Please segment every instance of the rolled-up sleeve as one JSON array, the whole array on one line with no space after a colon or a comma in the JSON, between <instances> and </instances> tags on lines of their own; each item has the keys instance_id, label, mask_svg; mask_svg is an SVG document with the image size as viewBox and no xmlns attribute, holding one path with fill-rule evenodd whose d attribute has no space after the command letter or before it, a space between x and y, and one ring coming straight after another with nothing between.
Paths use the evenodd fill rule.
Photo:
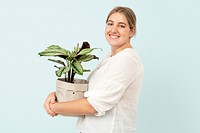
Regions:
<instances>
[{"instance_id":1,"label":"rolled-up sleeve","mask_svg":"<svg viewBox=\"0 0 200 133\"><path fill-rule=\"evenodd\" d=\"M124 91L125 93L127 87L135 80L137 73L137 69L138 65L137 64L137 60L129 56L123 55L116 58L113 57L110 61L109 59L108 63L105 66L99 69L99 71L102 71L100 75L96 74L91 78L98 78L98 80L91 80L92 83L90 83L89 87L89 91L85 92L84 96L87 97L88 102L92 105L97 112L96 116L100 116L105 115L106 111L107 111L113 108L119 101L124 94ZM94 87L92 88L90 88L90 87Z\"/></svg>"}]
</instances>

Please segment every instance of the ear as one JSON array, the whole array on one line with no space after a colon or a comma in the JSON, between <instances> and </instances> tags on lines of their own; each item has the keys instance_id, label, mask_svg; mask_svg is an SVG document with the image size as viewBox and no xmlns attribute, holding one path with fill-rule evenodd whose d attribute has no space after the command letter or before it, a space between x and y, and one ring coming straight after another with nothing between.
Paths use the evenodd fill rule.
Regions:
<instances>
[{"instance_id":1,"label":"ear","mask_svg":"<svg viewBox=\"0 0 200 133\"><path fill-rule=\"evenodd\" d=\"M129 37L131 38L135 35L136 29L134 26L131 30L130 28L130 33Z\"/></svg>"}]
</instances>

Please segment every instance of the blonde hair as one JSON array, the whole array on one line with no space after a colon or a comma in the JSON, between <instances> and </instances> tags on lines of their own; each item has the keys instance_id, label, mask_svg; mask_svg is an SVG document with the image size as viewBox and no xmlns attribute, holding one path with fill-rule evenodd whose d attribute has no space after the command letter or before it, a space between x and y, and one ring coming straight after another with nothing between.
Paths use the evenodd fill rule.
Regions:
<instances>
[{"instance_id":1,"label":"blonde hair","mask_svg":"<svg viewBox=\"0 0 200 133\"><path fill-rule=\"evenodd\" d=\"M118 13L116 12L121 13L126 17L126 18L128 22L130 29L135 29L136 32L136 16L132 9L128 8L130 7L125 7L119 6L114 8L110 11L110 12L107 17L106 22L107 24L109 17L114 13Z\"/></svg>"}]
</instances>

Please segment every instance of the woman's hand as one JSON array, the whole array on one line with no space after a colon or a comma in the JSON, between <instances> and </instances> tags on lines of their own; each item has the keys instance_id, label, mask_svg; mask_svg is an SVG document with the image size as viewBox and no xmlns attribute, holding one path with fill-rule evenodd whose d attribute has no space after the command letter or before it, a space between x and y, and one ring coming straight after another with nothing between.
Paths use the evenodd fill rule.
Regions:
<instances>
[{"instance_id":1,"label":"woman's hand","mask_svg":"<svg viewBox=\"0 0 200 133\"><path fill-rule=\"evenodd\" d=\"M58 115L56 114L58 113L53 112L50 107L50 104L52 104L56 103L56 97L55 92L53 92L49 94L46 99L43 106L44 106L45 109L48 114L53 117Z\"/></svg>"}]
</instances>

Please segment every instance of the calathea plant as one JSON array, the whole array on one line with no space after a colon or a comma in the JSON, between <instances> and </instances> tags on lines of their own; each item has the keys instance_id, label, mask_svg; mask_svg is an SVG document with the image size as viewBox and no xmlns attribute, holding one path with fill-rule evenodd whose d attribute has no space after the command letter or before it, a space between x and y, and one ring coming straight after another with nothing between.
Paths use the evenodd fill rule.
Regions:
<instances>
[{"instance_id":1,"label":"calathea plant","mask_svg":"<svg viewBox=\"0 0 200 133\"><path fill-rule=\"evenodd\" d=\"M74 47L74 50L70 52L70 51L63 48L58 45L52 45L48 47L47 48L47 49L43 51L38 53L41 56L50 56L60 58L58 59L48 59L48 60L56 63L60 65L59 66L55 65L54 67L58 68L57 69L55 72L58 77L60 77L63 75L65 75L65 81L68 82L73 83L75 74L83 75L83 72L87 72L91 70L89 70L83 69L82 62L87 62L93 59L99 59L97 56L90 54L94 49L98 49L96 48L90 48L90 44L87 42L83 42L82 46L80 48L78 43L76 47Z\"/></svg>"}]
</instances>

